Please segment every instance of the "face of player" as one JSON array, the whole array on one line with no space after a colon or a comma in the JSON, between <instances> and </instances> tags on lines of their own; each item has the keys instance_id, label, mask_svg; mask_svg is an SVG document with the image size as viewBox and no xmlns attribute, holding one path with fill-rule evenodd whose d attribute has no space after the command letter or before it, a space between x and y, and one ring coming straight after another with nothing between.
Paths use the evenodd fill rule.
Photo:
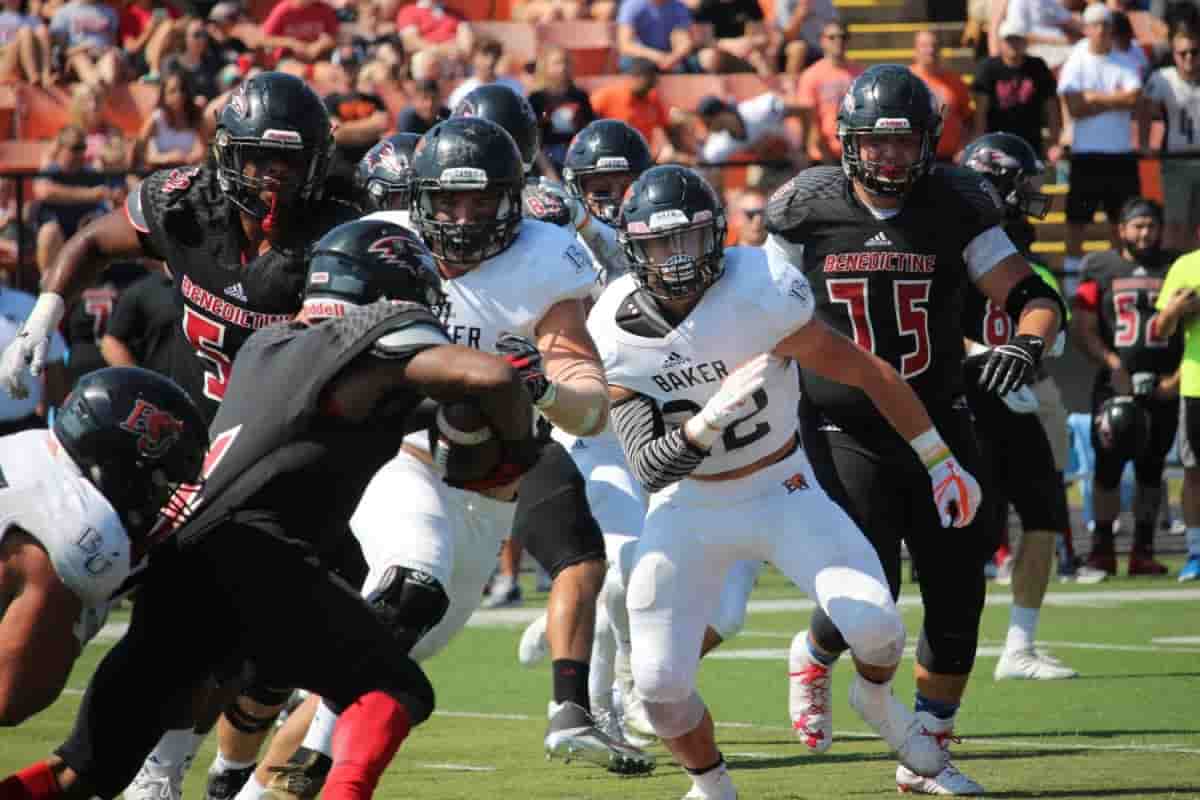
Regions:
<instances>
[{"instance_id":1,"label":"face of player","mask_svg":"<svg viewBox=\"0 0 1200 800\"><path fill-rule=\"evenodd\" d=\"M875 134L860 134L858 140L860 161L876 164L876 173L885 180L899 181L905 179L909 170L918 160L921 154L922 142L920 133L913 133L879 135Z\"/></svg>"},{"instance_id":2,"label":"face of player","mask_svg":"<svg viewBox=\"0 0 1200 800\"><path fill-rule=\"evenodd\" d=\"M714 228L710 225L703 225L637 241L644 264L642 275L647 287L660 303L678 317L683 317L698 303L707 287L701 276L703 257L712 250Z\"/></svg>"},{"instance_id":3,"label":"face of player","mask_svg":"<svg viewBox=\"0 0 1200 800\"><path fill-rule=\"evenodd\" d=\"M429 193L433 221L458 227L460 234L450 234L448 245L457 250L456 243L464 250L472 249L469 244L482 237L479 228L497 219L502 200L499 192L485 190L445 191ZM452 277L463 274L477 266L479 262L470 263L456 262L452 265L438 258L439 267L445 277Z\"/></svg>"},{"instance_id":4,"label":"face of player","mask_svg":"<svg viewBox=\"0 0 1200 800\"><path fill-rule=\"evenodd\" d=\"M617 172L597 173L580 176L579 185L590 212L609 224L615 224L616 213L626 192L635 179L631 172Z\"/></svg>"},{"instance_id":5,"label":"face of player","mask_svg":"<svg viewBox=\"0 0 1200 800\"><path fill-rule=\"evenodd\" d=\"M1127 251L1136 257L1150 253L1157 249L1161 241L1162 227L1156 218L1148 216L1134 217L1120 226L1120 235Z\"/></svg>"},{"instance_id":6,"label":"face of player","mask_svg":"<svg viewBox=\"0 0 1200 800\"><path fill-rule=\"evenodd\" d=\"M258 197L271 214L280 209L285 209L295 204L304 181L306 165L300 155L264 154L250 154L243 168L243 176L259 184Z\"/></svg>"}]
</instances>

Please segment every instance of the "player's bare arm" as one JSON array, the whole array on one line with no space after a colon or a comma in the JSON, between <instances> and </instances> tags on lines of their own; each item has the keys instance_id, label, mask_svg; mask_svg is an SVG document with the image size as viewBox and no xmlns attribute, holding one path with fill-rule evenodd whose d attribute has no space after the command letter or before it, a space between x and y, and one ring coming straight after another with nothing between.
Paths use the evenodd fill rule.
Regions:
<instances>
[{"instance_id":1,"label":"player's bare arm","mask_svg":"<svg viewBox=\"0 0 1200 800\"><path fill-rule=\"evenodd\" d=\"M585 305L582 299L567 299L552 306L537 327L538 349L543 355L545 372L552 388L537 403L539 410L556 426L573 435L588 436L602 432L607 424L609 409L608 385L593 341L587 330Z\"/></svg>"},{"instance_id":2,"label":"player's bare arm","mask_svg":"<svg viewBox=\"0 0 1200 800\"><path fill-rule=\"evenodd\" d=\"M18 529L7 531L0 546L0 597L9 603L0 620L0 726L15 726L49 706L60 694L81 649L73 631L82 610L82 602L58 577L46 551L32 536Z\"/></svg>"},{"instance_id":3,"label":"player's bare arm","mask_svg":"<svg viewBox=\"0 0 1200 800\"><path fill-rule=\"evenodd\" d=\"M998 306L1007 307L1013 298L1013 292L1026 280L1041 280L1020 254L1013 253L1007 256L976 281L977 287ZM1032 297L1022 306L1018 320L1017 334L1038 336L1049 343L1055 339L1062 324L1062 314L1058 303L1048 297Z\"/></svg>"},{"instance_id":4,"label":"player's bare arm","mask_svg":"<svg viewBox=\"0 0 1200 800\"><path fill-rule=\"evenodd\" d=\"M42 293L53 293L66 300L72 299L93 282L111 259L155 256L146 250L125 209L121 208L110 212L88 224L65 243L43 281Z\"/></svg>"}]
</instances>

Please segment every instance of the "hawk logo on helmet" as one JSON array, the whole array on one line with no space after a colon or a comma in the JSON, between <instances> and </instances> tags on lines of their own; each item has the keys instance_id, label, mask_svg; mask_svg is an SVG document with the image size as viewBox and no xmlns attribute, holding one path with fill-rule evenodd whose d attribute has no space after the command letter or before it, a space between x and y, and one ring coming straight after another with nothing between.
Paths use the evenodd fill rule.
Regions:
<instances>
[{"instance_id":1,"label":"hawk logo on helmet","mask_svg":"<svg viewBox=\"0 0 1200 800\"><path fill-rule=\"evenodd\" d=\"M386 141L378 152L372 158L371 167L381 166L397 173L402 173L410 167L407 155L397 151L391 141Z\"/></svg>"},{"instance_id":2,"label":"hawk logo on helmet","mask_svg":"<svg viewBox=\"0 0 1200 800\"><path fill-rule=\"evenodd\" d=\"M168 175L162 185L162 191L167 194L187 189L191 184L192 180L201 170L197 167L190 167L186 168L177 168L172 170Z\"/></svg>"},{"instance_id":3,"label":"hawk logo on helmet","mask_svg":"<svg viewBox=\"0 0 1200 800\"><path fill-rule=\"evenodd\" d=\"M243 117L247 116L249 110L246 95L247 84L243 82L229 99L229 107L236 113Z\"/></svg>"},{"instance_id":4,"label":"hawk logo on helmet","mask_svg":"<svg viewBox=\"0 0 1200 800\"><path fill-rule=\"evenodd\" d=\"M139 398L127 419L119 425L122 429L139 437L137 445L139 453L156 460L166 454L183 433L184 423L179 419L155 405Z\"/></svg>"},{"instance_id":5,"label":"hawk logo on helmet","mask_svg":"<svg viewBox=\"0 0 1200 800\"><path fill-rule=\"evenodd\" d=\"M423 254L415 245L411 234L403 235L389 235L375 241L367 249L367 253L374 255L382 262L394 266L415 271L414 261L420 260Z\"/></svg>"},{"instance_id":6,"label":"hawk logo on helmet","mask_svg":"<svg viewBox=\"0 0 1200 800\"><path fill-rule=\"evenodd\" d=\"M984 147L975 152L964 166L977 171L995 174L1003 170L1011 170L1018 169L1022 166L1017 159L1007 153L995 148Z\"/></svg>"}]
</instances>

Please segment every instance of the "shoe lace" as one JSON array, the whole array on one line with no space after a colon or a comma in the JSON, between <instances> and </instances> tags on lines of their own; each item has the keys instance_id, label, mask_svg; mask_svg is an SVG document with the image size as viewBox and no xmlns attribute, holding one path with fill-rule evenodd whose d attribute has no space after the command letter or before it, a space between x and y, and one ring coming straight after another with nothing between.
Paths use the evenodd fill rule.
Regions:
<instances>
[{"instance_id":1,"label":"shoe lace","mask_svg":"<svg viewBox=\"0 0 1200 800\"><path fill-rule=\"evenodd\" d=\"M798 679L800 683L811 690L807 712L794 724L797 729L801 727L800 723L809 716L827 713L830 688L830 675L828 667L818 664L810 664L796 672L789 672L789 677Z\"/></svg>"},{"instance_id":2,"label":"shoe lace","mask_svg":"<svg viewBox=\"0 0 1200 800\"><path fill-rule=\"evenodd\" d=\"M960 744L962 739L954 735L953 728L938 732L930 731L928 728L922 727L922 735L932 737L936 742L938 747L944 750L948 750L950 744Z\"/></svg>"}]
</instances>

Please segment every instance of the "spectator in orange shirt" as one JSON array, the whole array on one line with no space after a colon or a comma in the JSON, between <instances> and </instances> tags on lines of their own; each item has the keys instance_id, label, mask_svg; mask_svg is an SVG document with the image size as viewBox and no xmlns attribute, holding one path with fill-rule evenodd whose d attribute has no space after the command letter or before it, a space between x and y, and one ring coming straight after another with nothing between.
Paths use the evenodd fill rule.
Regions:
<instances>
[{"instance_id":1,"label":"spectator in orange shirt","mask_svg":"<svg viewBox=\"0 0 1200 800\"><path fill-rule=\"evenodd\" d=\"M282 0L274 8L262 26L263 48L275 50L275 61L287 54L305 63L313 63L328 55L335 47L339 24L335 10L322 0Z\"/></svg>"},{"instance_id":2,"label":"spectator in orange shirt","mask_svg":"<svg viewBox=\"0 0 1200 800\"><path fill-rule=\"evenodd\" d=\"M797 104L806 110L803 120L804 136L810 161L816 164L840 164L842 150L837 131L837 115L840 104L855 77L863 72L863 67L847 61L848 31L844 24L835 21L826 24L821 35L823 57L804 70L797 84L796 95Z\"/></svg>"},{"instance_id":3,"label":"spectator in orange shirt","mask_svg":"<svg viewBox=\"0 0 1200 800\"><path fill-rule=\"evenodd\" d=\"M943 130L937 146L936 159L942 161L954 161L966 143L973 138L974 115L970 90L959 75L941 64L937 35L928 29L916 33L914 39L915 61L911 68L912 72L922 79L942 103Z\"/></svg>"},{"instance_id":4,"label":"spectator in orange shirt","mask_svg":"<svg viewBox=\"0 0 1200 800\"><path fill-rule=\"evenodd\" d=\"M671 116L666 105L661 100L656 89L658 71L649 61L635 60L628 79L596 90L589 96L592 108L597 117L620 119L640 132L656 154L659 161L679 160L680 155L670 143L667 129L671 122Z\"/></svg>"}]
</instances>

